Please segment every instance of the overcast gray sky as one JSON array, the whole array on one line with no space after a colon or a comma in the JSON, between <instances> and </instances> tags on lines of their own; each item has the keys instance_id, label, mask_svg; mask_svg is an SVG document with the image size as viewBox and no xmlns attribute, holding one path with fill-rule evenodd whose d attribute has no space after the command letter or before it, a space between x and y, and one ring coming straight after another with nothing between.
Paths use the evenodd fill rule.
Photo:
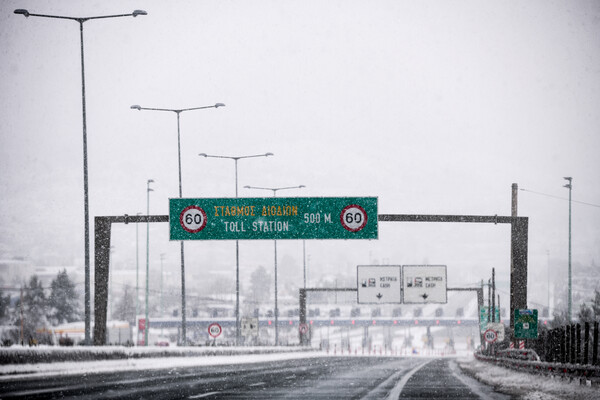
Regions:
<instances>
[{"instance_id":1,"label":"overcast gray sky","mask_svg":"<svg viewBox=\"0 0 600 400\"><path fill-rule=\"evenodd\" d=\"M274 152L275 157L239 161L240 196L270 195L241 187L306 185L305 189L279 193L291 196L378 196L380 213L510 215L511 184L555 197L519 191L519 215L530 217L529 244L530 276L544 276L549 257L566 264L568 239L568 201L563 176L573 176L573 199L597 205L573 204L573 260L587 265L600 262L600 112L600 4L596 1L202 1L1 1L0 5L0 259L19 255L38 262L83 264L83 203L81 86L78 23L14 15L14 8L27 8L30 12L83 17L146 10L148 16L91 21L84 23L88 128L90 216L146 212L146 179L154 179L151 214L168 214L168 198L178 196L176 118L174 114L130 110L130 106L185 108L224 102L226 107L181 114L183 197L225 197L235 195L233 161L198 158L198 153L238 155ZM344 274L354 274L356 265L370 262L447 264L449 283L475 282L488 276L493 266L508 280L509 227L380 223L379 241L308 241L311 266L335 268ZM234 270L233 242L188 244L189 271ZM259 265L272 266L272 242L241 243L241 265L248 271ZM179 245L168 241L167 224L151 227L153 264L163 252L177 272ZM115 228L115 258L129 264L135 257L135 227ZM301 266L301 242L282 242L279 253Z\"/></svg>"}]
</instances>

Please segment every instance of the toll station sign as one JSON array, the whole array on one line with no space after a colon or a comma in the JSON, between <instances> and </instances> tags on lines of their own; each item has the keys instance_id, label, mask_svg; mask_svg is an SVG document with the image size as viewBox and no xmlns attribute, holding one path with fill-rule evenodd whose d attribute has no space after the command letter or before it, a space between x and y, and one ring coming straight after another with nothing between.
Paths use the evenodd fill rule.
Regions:
<instances>
[{"instance_id":1,"label":"toll station sign","mask_svg":"<svg viewBox=\"0 0 600 400\"><path fill-rule=\"evenodd\" d=\"M170 240L209 240L312 239L378 239L378 213L376 197L268 197L264 198L169 198L169 216Z\"/></svg>"},{"instance_id":2,"label":"toll station sign","mask_svg":"<svg viewBox=\"0 0 600 400\"><path fill-rule=\"evenodd\" d=\"M397 265L359 265L357 268L357 302L360 304L372 304L401 303L401 266Z\"/></svg>"},{"instance_id":3,"label":"toll station sign","mask_svg":"<svg viewBox=\"0 0 600 400\"><path fill-rule=\"evenodd\" d=\"M403 265L403 302L408 304L447 303L447 278L445 265Z\"/></svg>"}]
</instances>

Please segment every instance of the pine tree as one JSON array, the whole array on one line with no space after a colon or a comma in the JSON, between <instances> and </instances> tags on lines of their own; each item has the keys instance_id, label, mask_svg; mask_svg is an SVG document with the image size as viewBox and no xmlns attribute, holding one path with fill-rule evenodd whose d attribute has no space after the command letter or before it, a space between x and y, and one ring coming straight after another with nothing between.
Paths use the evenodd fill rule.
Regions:
<instances>
[{"instance_id":1,"label":"pine tree","mask_svg":"<svg viewBox=\"0 0 600 400\"><path fill-rule=\"evenodd\" d=\"M47 313L47 301L42 284L35 274L30 278L29 285L23 289L22 305L20 299L14 311L14 325L19 326L23 325L23 335L25 343L36 341L40 335L36 334L37 330L43 329L48 326Z\"/></svg>"},{"instance_id":2,"label":"pine tree","mask_svg":"<svg viewBox=\"0 0 600 400\"><path fill-rule=\"evenodd\" d=\"M591 307L593 311L594 316L594 320L599 321L600 319L600 292L597 288L595 291L595 296L592 303Z\"/></svg>"},{"instance_id":3,"label":"pine tree","mask_svg":"<svg viewBox=\"0 0 600 400\"><path fill-rule=\"evenodd\" d=\"M78 298L78 295L75 290L75 285L71 282L65 268L65 270L59 272L57 276L51 283L51 292L49 300L50 314L50 320L54 325L71 322L80 320L80 310Z\"/></svg>"},{"instance_id":4,"label":"pine tree","mask_svg":"<svg viewBox=\"0 0 600 400\"><path fill-rule=\"evenodd\" d=\"M565 325L568 323L567 318L567 311L563 309L555 309L553 313L553 320L550 322L551 328L557 328Z\"/></svg>"},{"instance_id":5,"label":"pine tree","mask_svg":"<svg viewBox=\"0 0 600 400\"><path fill-rule=\"evenodd\" d=\"M8 295L4 296L4 293L2 289L0 289L0 323L1 323L9 316L10 296L11 295Z\"/></svg>"},{"instance_id":6,"label":"pine tree","mask_svg":"<svg viewBox=\"0 0 600 400\"><path fill-rule=\"evenodd\" d=\"M578 313L578 318L579 320L582 324L586 322L593 322L594 318L594 314L592 308L588 307L585 303L581 303L580 309Z\"/></svg>"}]
</instances>

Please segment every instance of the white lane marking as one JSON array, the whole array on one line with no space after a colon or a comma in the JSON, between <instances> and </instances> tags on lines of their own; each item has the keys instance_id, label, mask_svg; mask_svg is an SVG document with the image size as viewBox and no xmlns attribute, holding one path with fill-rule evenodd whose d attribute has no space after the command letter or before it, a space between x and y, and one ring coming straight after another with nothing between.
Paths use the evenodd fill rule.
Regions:
<instances>
[{"instance_id":1,"label":"white lane marking","mask_svg":"<svg viewBox=\"0 0 600 400\"><path fill-rule=\"evenodd\" d=\"M433 360L429 360L419 365L408 372L392 390L388 395L387 399L398 399L404 387L410 378L418 371Z\"/></svg>"},{"instance_id":2,"label":"white lane marking","mask_svg":"<svg viewBox=\"0 0 600 400\"><path fill-rule=\"evenodd\" d=\"M219 392L209 392L207 393L200 394L198 395L190 396L187 398L191 399L194 399L206 397L210 396L221 393Z\"/></svg>"},{"instance_id":3,"label":"white lane marking","mask_svg":"<svg viewBox=\"0 0 600 400\"><path fill-rule=\"evenodd\" d=\"M458 365L453 361L449 361L449 368L453 375L461 382L471 390L471 391L482 399L488 400L489 399L501 399L509 397L500 394L492 393L494 392L485 393L482 389L486 388L485 386L476 380L460 372Z\"/></svg>"},{"instance_id":4,"label":"white lane marking","mask_svg":"<svg viewBox=\"0 0 600 400\"><path fill-rule=\"evenodd\" d=\"M265 382L257 382L259 383L250 384L249 386L253 387L256 386L262 386L266 384Z\"/></svg>"}]
</instances>

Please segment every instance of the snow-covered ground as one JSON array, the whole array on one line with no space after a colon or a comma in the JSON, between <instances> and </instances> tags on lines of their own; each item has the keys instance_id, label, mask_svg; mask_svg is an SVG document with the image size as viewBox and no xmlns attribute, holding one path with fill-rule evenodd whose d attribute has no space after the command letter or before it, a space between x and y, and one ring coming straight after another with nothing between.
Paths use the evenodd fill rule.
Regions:
<instances>
[{"instance_id":1,"label":"snow-covered ground","mask_svg":"<svg viewBox=\"0 0 600 400\"><path fill-rule=\"evenodd\" d=\"M0 381L19 379L34 374L38 376L68 375L91 374L96 373L157 369L171 369L183 367L254 363L314 357L323 357L328 355L322 352L289 352L258 354L235 354L235 351L231 351L226 355L202 356L201 354L189 357L177 357L133 358L118 360L44 363L28 364L13 364L0 366Z\"/></svg>"},{"instance_id":2,"label":"snow-covered ground","mask_svg":"<svg viewBox=\"0 0 600 400\"><path fill-rule=\"evenodd\" d=\"M554 377L517 372L509 369L494 365L474 359L471 354L464 357L459 357L458 363L462 370L482 382L496 388L500 391L517 397L526 400L545 400L568 399L587 400L600 399L600 388L580 385L578 381L569 382L558 377Z\"/></svg>"}]
</instances>

